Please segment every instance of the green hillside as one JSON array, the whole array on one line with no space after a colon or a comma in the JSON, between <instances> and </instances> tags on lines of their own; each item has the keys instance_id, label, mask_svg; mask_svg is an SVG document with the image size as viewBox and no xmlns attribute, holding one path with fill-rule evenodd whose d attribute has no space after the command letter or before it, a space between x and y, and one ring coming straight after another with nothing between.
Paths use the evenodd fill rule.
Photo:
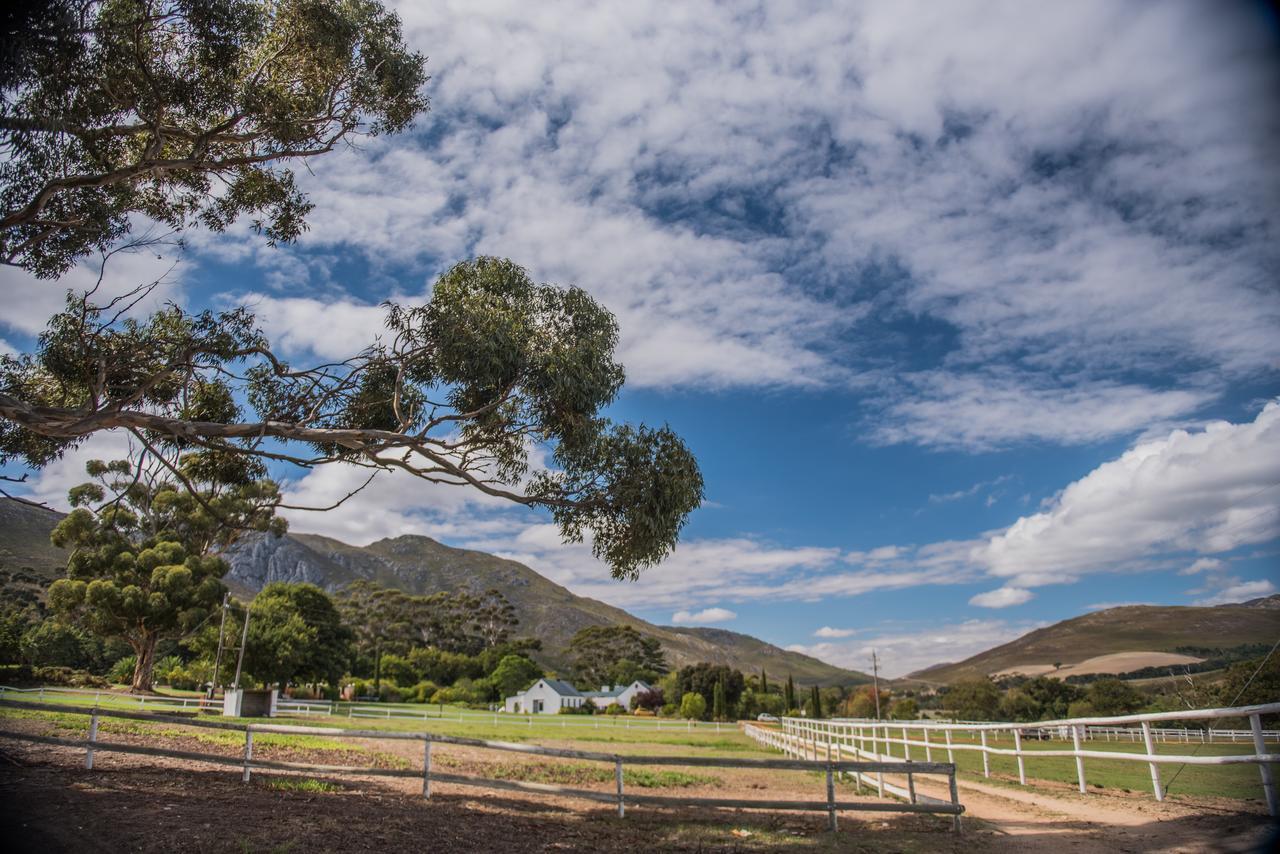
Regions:
<instances>
[{"instance_id":1,"label":"green hillside","mask_svg":"<svg viewBox=\"0 0 1280 854\"><path fill-rule=\"evenodd\" d=\"M418 594L445 591L499 589L514 605L520 622L519 633L543 640L542 663L563 672L568 669L566 650L569 641L580 628L601 624L626 624L660 641L674 667L704 661L726 664L749 673L765 670L778 679L790 674L799 684L857 684L871 680L869 676L830 665L811 657L782 649L750 636L720 629L657 626L600 601L576 595L524 565L483 552L454 548L423 536L403 536L358 547L327 537L308 534L292 534L281 537L253 535L236 544L226 555L232 567L224 581L239 595L248 595L272 582L309 582L335 592L354 580L367 579ZM67 555L49 545L48 534L62 515L0 498L0 571L18 572L29 581L21 583L24 597L62 574ZM15 599L20 585L1 575L5 596Z\"/></svg>"},{"instance_id":2,"label":"green hillside","mask_svg":"<svg viewBox=\"0 0 1280 854\"><path fill-rule=\"evenodd\" d=\"M956 663L944 663L909 674L905 679L934 683L950 683L962 678L987 675L1011 668L1032 665L1075 664L1097 656L1125 652L1175 652L1178 646L1223 647L1273 642L1280 637L1280 594L1248 603L1207 607L1173 606L1127 606L1101 610L1038 629L1005 644Z\"/></svg>"}]
</instances>

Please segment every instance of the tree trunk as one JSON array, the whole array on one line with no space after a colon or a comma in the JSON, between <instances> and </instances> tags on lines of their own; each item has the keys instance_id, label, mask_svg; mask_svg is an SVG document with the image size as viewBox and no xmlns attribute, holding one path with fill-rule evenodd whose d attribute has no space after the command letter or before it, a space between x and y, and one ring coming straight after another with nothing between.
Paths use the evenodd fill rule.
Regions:
<instances>
[{"instance_id":1,"label":"tree trunk","mask_svg":"<svg viewBox=\"0 0 1280 854\"><path fill-rule=\"evenodd\" d=\"M136 662L130 692L136 694L153 692L153 670L155 662L155 654L158 638L154 636L147 636L135 645Z\"/></svg>"}]
</instances>

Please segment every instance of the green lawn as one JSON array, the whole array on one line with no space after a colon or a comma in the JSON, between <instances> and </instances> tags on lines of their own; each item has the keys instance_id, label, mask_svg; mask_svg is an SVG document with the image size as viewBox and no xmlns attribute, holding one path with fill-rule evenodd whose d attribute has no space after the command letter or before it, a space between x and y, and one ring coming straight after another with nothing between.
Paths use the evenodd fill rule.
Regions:
<instances>
[{"instance_id":1,"label":"green lawn","mask_svg":"<svg viewBox=\"0 0 1280 854\"><path fill-rule=\"evenodd\" d=\"M1160 767L1163 785L1169 786L1168 796L1215 796L1249 799L1262 799L1261 777L1256 765L1209 766L1162 763ZM1091 790L1113 790L1151 793L1152 785L1148 763L1124 760L1114 761L1085 758L1085 780ZM1028 784L1040 779L1074 784L1078 781L1074 757L1043 757L1027 756L1024 761ZM1202 756L1252 754L1252 746L1244 744L1202 744L1193 743L1158 743L1154 745L1157 754ZM955 759L962 778L983 779L982 753L971 750L955 750ZM1014 756L989 756L993 781L1017 785L1017 762ZM1141 743L1090 740L1081 744L1084 749L1094 751L1141 753L1146 751ZM1022 746L1025 753L1048 750L1071 749L1070 740L1039 741L1024 739ZM1013 750L1013 736L991 736L987 740L991 747ZM947 761L946 747L934 747L934 761ZM911 755L917 762L925 759L923 747L911 747ZM902 745L892 745L891 752L899 758L902 754ZM956 744L977 742L967 741L957 738Z\"/></svg>"}]
</instances>

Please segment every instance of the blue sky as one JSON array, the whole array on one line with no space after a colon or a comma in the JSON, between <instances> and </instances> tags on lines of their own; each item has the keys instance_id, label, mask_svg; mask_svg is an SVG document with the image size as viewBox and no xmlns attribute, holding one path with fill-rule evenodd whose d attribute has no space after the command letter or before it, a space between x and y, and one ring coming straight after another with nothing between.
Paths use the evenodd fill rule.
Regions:
<instances>
[{"instance_id":1,"label":"blue sky","mask_svg":"<svg viewBox=\"0 0 1280 854\"><path fill-rule=\"evenodd\" d=\"M357 543L412 532L517 558L577 592L613 602L653 621L725 626L863 670L875 645L891 675L963 656L1105 603L1237 601L1276 591L1280 559L1280 264L1276 24L1262 4L1129 3L547 4L454 2L401 8L410 42L430 58L432 110L409 136L372 140L314 162L299 178L317 206L298 245L274 250L244 232L190 235L181 257L113 259L107 278L121 287L167 272L164 296L195 307L251 303L277 345L297 361L355 353L378 332L381 299L422 300L444 266L475 254L507 255L542 280L583 286L618 315L629 384L611 413L621 419L671 424L699 454L710 500L693 515L677 554L633 584L613 582L584 546L563 546L544 517L461 492L393 477L331 514L293 514L290 525ZM7 346L25 348L61 297L8 271L0 275ZM360 475L333 468L288 476L291 499L322 504L346 492ZM124 443L105 436L34 479L32 493L58 501L84 462Z\"/></svg>"}]
</instances>

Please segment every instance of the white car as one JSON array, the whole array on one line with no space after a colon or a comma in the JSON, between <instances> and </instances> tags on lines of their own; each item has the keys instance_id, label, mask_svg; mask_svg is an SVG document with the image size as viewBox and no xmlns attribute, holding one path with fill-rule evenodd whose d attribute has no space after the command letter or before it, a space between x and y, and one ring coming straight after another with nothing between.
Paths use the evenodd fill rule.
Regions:
<instances>
[{"instance_id":1,"label":"white car","mask_svg":"<svg viewBox=\"0 0 1280 854\"><path fill-rule=\"evenodd\" d=\"M777 722L780 720L775 716L764 713L760 713L757 718L757 721L762 722Z\"/></svg>"}]
</instances>

